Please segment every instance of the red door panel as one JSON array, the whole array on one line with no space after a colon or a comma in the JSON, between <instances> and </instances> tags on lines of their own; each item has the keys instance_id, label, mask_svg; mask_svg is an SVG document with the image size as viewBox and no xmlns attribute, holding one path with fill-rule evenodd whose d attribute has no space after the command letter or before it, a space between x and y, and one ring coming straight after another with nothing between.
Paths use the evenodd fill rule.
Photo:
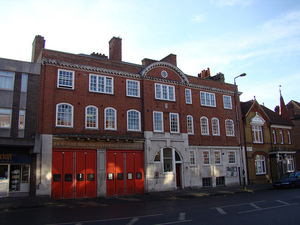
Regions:
<instances>
[{"instance_id":1,"label":"red door panel","mask_svg":"<svg viewBox=\"0 0 300 225\"><path fill-rule=\"evenodd\" d=\"M52 197L56 199L61 199L62 197L62 169L63 153L61 152L53 152L52 157Z\"/></svg>"},{"instance_id":2,"label":"red door panel","mask_svg":"<svg viewBox=\"0 0 300 225\"><path fill-rule=\"evenodd\" d=\"M96 174L96 152L94 151L90 152L87 152L86 157L86 196L87 198L96 197L97 193L96 192L96 183L97 179Z\"/></svg>"},{"instance_id":3,"label":"red door panel","mask_svg":"<svg viewBox=\"0 0 300 225\"><path fill-rule=\"evenodd\" d=\"M116 195L120 196L125 195L125 185L124 178L125 180L124 167L124 153L116 153Z\"/></svg>"},{"instance_id":4,"label":"red door panel","mask_svg":"<svg viewBox=\"0 0 300 225\"><path fill-rule=\"evenodd\" d=\"M84 198L85 196L85 183L86 178L85 169L85 152L76 152L75 155L75 198Z\"/></svg>"},{"instance_id":5,"label":"red door panel","mask_svg":"<svg viewBox=\"0 0 300 225\"><path fill-rule=\"evenodd\" d=\"M126 195L131 195L135 193L135 187L134 189L135 183L135 165L134 161L135 156L134 154L136 153L126 153L126 177L125 175L126 181Z\"/></svg>"},{"instance_id":6,"label":"red door panel","mask_svg":"<svg viewBox=\"0 0 300 225\"><path fill-rule=\"evenodd\" d=\"M74 160L73 158L74 152L64 152L63 157L63 172L62 181L63 190L62 197L65 199L71 199L75 196L73 196L73 192L74 178L73 180L74 174L74 170L73 172L74 164Z\"/></svg>"},{"instance_id":7,"label":"red door panel","mask_svg":"<svg viewBox=\"0 0 300 225\"><path fill-rule=\"evenodd\" d=\"M114 152L107 152L106 155L106 195L109 196L115 196L116 191L115 190L115 184L116 176L115 172L116 164L116 156Z\"/></svg>"}]
</instances>

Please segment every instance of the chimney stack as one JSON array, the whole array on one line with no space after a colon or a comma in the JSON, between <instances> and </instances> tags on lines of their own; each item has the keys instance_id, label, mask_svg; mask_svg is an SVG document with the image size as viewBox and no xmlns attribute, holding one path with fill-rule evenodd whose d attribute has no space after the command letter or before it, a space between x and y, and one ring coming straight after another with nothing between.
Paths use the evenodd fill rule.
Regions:
<instances>
[{"instance_id":1,"label":"chimney stack","mask_svg":"<svg viewBox=\"0 0 300 225\"><path fill-rule=\"evenodd\" d=\"M109 59L115 61L121 62L122 60L122 39L117 37L113 37L109 42Z\"/></svg>"},{"instance_id":2,"label":"chimney stack","mask_svg":"<svg viewBox=\"0 0 300 225\"><path fill-rule=\"evenodd\" d=\"M31 62L37 62L39 57L41 53L41 51L44 47L45 49L45 42L44 37L43 37L39 35L36 35L32 45L32 55Z\"/></svg>"}]
</instances>

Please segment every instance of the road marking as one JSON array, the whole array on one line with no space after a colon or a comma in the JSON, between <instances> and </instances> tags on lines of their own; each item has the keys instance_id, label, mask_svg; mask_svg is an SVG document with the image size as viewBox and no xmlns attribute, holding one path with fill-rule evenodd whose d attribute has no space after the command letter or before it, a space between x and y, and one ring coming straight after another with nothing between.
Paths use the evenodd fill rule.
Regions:
<instances>
[{"instance_id":1,"label":"road marking","mask_svg":"<svg viewBox=\"0 0 300 225\"><path fill-rule=\"evenodd\" d=\"M228 214L221 208L217 207L216 210L221 214Z\"/></svg>"},{"instance_id":2,"label":"road marking","mask_svg":"<svg viewBox=\"0 0 300 225\"><path fill-rule=\"evenodd\" d=\"M194 220L186 220L184 221L178 221L170 222L155 224L156 225L162 225L175 224L187 222L190 222Z\"/></svg>"},{"instance_id":3,"label":"road marking","mask_svg":"<svg viewBox=\"0 0 300 225\"><path fill-rule=\"evenodd\" d=\"M293 204L283 205L270 207L257 209L247 211L239 212L237 213L240 214L249 213L254 212L266 210L278 208L290 206L299 204L297 203Z\"/></svg>"},{"instance_id":4,"label":"road marking","mask_svg":"<svg viewBox=\"0 0 300 225\"><path fill-rule=\"evenodd\" d=\"M125 225L132 225L138 221L140 219L136 217L134 218L128 223Z\"/></svg>"},{"instance_id":5,"label":"road marking","mask_svg":"<svg viewBox=\"0 0 300 225\"><path fill-rule=\"evenodd\" d=\"M279 200L274 200L285 205L289 205L289 203Z\"/></svg>"},{"instance_id":6,"label":"road marking","mask_svg":"<svg viewBox=\"0 0 300 225\"><path fill-rule=\"evenodd\" d=\"M181 221L185 221L185 213L180 213L179 216L178 220Z\"/></svg>"},{"instance_id":7,"label":"road marking","mask_svg":"<svg viewBox=\"0 0 300 225\"><path fill-rule=\"evenodd\" d=\"M265 202L265 200L261 201L247 203L245 203L230 205L223 206L213 207L209 209L223 208L232 207L245 205L258 203Z\"/></svg>"},{"instance_id":8,"label":"road marking","mask_svg":"<svg viewBox=\"0 0 300 225\"><path fill-rule=\"evenodd\" d=\"M252 206L256 209L260 209L262 208L253 203L248 204Z\"/></svg>"},{"instance_id":9,"label":"road marking","mask_svg":"<svg viewBox=\"0 0 300 225\"><path fill-rule=\"evenodd\" d=\"M107 219L97 220L83 221L71 222L63 223L47 224L50 225L63 225L72 224L85 223L102 222L114 221L121 220L131 219L138 218L152 217L161 216L165 214L153 214L151 215L136 216L130 217L125 217L117 218Z\"/></svg>"}]
</instances>

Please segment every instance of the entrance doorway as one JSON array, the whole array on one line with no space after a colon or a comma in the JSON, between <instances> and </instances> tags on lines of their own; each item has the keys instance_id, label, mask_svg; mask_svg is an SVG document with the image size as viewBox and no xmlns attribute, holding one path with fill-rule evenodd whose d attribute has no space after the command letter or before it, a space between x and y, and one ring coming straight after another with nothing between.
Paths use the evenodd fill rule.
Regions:
<instances>
[{"instance_id":1,"label":"entrance doorway","mask_svg":"<svg viewBox=\"0 0 300 225\"><path fill-rule=\"evenodd\" d=\"M144 159L143 156L143 152L139 151L120 151L108 150L106 154L106 196L115 196L130 195L140 193L138 194L144 193L144 167L143 163Z\"/></svg>"},{"instance_id":2,"label":"entrance doorway","mask_svg":"<svg viewBox=\"0 0 300 225\"><path fill-rule=\"evenodd\" d=\"M176 163L176 184L177 188L181 188L181 168L182 164L180 163Z\"/></svg>"},{"instance_id":3,"label":"entrance doorway","mask_svg":"<svg viewBox=\"0 0 300 225\"><path fill-rule=\"evenodd\" d=\"M54 150L52 157L52 197L58 199L87 198L97 197L96 188L96 150L78 150L74 151L66 150Z\"/></svg>"}]
</instances>

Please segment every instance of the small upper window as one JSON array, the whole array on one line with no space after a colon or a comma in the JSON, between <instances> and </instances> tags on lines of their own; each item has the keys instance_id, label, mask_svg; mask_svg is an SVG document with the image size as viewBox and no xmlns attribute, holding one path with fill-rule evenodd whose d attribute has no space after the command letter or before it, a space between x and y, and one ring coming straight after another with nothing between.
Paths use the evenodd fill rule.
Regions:
<instances>
[{"instance_id":1,"label":"small upper window","mask_svg":"<svg viewBox=\"0 0 300 225\"><path fill-rule=\"evenodd\" d=\"M195 166L196 165L196 161L195 152L196 151L192 150L190 152L190 164L191 166Z\"/></svg>"},{"instance_id":2,"label":"small upper window","mask_svg":"<svg viewBox=\"0 0 300 225\"><path fill-rule=\"evenodd\" d=\"M173 133L179 133L179 117L178 113L170 113L170 132Z\"/></svg>"},{"instance_id":3,"label":"small upper window","mask_svg":"<svg viewBox=\"0 0 300 225\"><path fill-rule=\"evenodd\" d=\"M158 99L162 100L175 101L175 87L170 85L159 84L155 84L155 98Z\"/></svg>"},{"instance_id":4,"label":"small upper window","mask_svg":"<svg viewBox=\"0 0 300 225\"><path fill-rule=\"evenodd\" d=\"M212 118L211 122L212 124L212 135L220 135L219 122L220 121L216 118Z\"/></svg>"},{"instance_id":5,"label":"small upper window","mask_svg":"<svg viewBox=\"0 0 300 225\"><path fill-rule=\"evenodd\" d=\"M105 129L110 130L116 130L117 128L117 111L113 108L109 107L105 109Z\"/></svg>"},{"instance_id":6,"label":"small upper window","mask_svg":"<svg viewBox=\"0 0 300 225\"><path fill-rule=\"evenodd\" d=\"M276 130L273 129L272 131L273 135L273 143L276 144L277 143L276 138Z\"/></svg>"},{"instance_id":7,"label":"small upper window","mask_svg":"<svg viewBox=\"0 0 300 225\"><path fill-rule=\"evenodd\" d=\"M87 107L86 108L86 128L96 128L94 129L98 128L98 111L97 107L93 106L89 106Z\"/></svg>"},{"instance_id":8,"label":"small upper window","mask_svg":"<svg viewBox=\"0 0 300 225\"><path fill-rule=\"evenodd\" d=\"M153 120L154 132L162 132L164 131L163 124L163 112L159 112L155 111L153 113Z\"/></svg>"},{"instance_id":9,"label":"small upper window","mask_svg":"<svg viewBox=\"0 0 300 225\"><path fill-rule=\"evenodd\" d=\"M185 89L186 104L192 104L192 96L191 89Z\"/></svg>"},{"instance_id":10,"label":"small upper window","mask_svg":"<svg viewBox=\"0 0 300 225\"><path fill-rule=\"evenodd\" d=\"M127 130L130 131L140 131L141 129L141 119L140 112L136 110L128 110L127 113Z\"/></svg>"},{"instance_id":11,"label":"small upper window","mask_svg":"<svg viewBox=\"0 0 300 225\"><path fill-rule=\"evenodd\" d=\"M127 92L127 96L136 97L140 97L140 82L138 81L131 80L127 80L126 82Z\"/></svg>"},{"instance_id":12,"label":"small upper window","mask_svg":"<svg viewBox=\"0 0 300 225\"><path fill-rule=\"evenodd\" d=\"M291 132L289 131L287 132L288 136L289 144L292 144L291 136Z\"/></svg>"},{"instance_id":13,"label":"small upper window","mask_svg":"<svg viewBox=\"0 0 300 225\"><path fill-rule=\"evenodd\" d=\"M21 92L27 92L28 78L28 74L24 74L23 72L21 82Z\"/></svg>"},{"instance_id":14,"label":"small upper window","mask_svg":"<svg viewBox=\"0 0 300 225\"><path fill-rule=\"evenodd\" d=\"M190 115L188 115L187 118L187 130L188 134L194 134L193 118L191 115Z\"/></svg>"},{"instance_id":15,"label":"small upper window","mask_svg":"<svg viewBox=\"0 0 300 225\"><path fill-rule=\"evenodd\" d=\"M234 124L233 120L229 119L226 119L225 122L226 136L232 136L236 135L234 133Z\"/></svg>"},{"instance_id":16,"label":"small upper window","mask_svg":"<svg viewBox=\"0 0 300 225\"><path fill-rule=\"evenodd\" d=\"M24 110L19 110L19 129L24 130L25 128L25 115L26 111Z\"/></svg>"},{"instance_id":17,"label":"small upper window","mask_svg":"<svg viewBox=\"0 0 300 225\"><path fill-rule=\"evenodd\" d=\"M283 131L281 130L279 130L279 132L281 140L281 144L284 144L284 138Z\"/></svg>"},{"instance_id":18,"label":"small upper window","mask_svg":"<svg viewBox=\"0 0 300 225\"><path fill-rule=\"evenodd\" d=\"M216 105L215 94L213 93L203 92L201 91L200 93L201 105L205 106L216 107Z\"/></svg>"},{"instance_id":19,"label":"small upper window","mask_svg":"<svg viewBox=\"0 0 300 225\"><path fill-rule=\"evenodd\" d=\"M231 96L229 96L223 95L223 100L224 108L227 109L232 109L232 103Z\"/></svg>"},{"instance_id":20,"label":"small upper window","mask_svg":"<svg viewBox=\"0 0 300 225\"><path fill-rule=\"evenodd\" d=\"M89 87L89 91L94 92L104 93L109 94L113 94L113 78L111 77L104 76L100 75L90 74Z\"/></svg>"},{"instance_id":21,"label":"small upper window","mask_svg":"<svg viewBox=\"0 0 300 225\"><path fill-rule=\"evenodd\" d=\"M12 110L10 109L0 109L0 128L10 128L11 126L11 114Z\"/></svg>"},{"instance_id":22,"label":"small upper window","mask_svg":"<svg viewBox=\"0 0 300 225\"><path fill-rule=\"evenodd\" d=\"M14 79L15 73L13 72L0 71L0 89L11 90L13 90L14 83Z\"/></svg>"},{"instance_id":23,"label":"small upper window","mask_svg":"<svg viewBox=\"0 0 300 225\"><path fill-rule=\"evenodd\" d=\"M74 89L74 71L73 71L58 69L58 78L57 87L64 88Z\"/></svg>"},{"instance_id":24,"label":"small upper window","mask_svg":"<svg viewBox=\"0 0 300 225\"><path fill-rule=\"evenodd\" d=\"M205 117L201 117L200 120L201 131L201 135L209 135L209 130L208 119Z\"/></svg>"},{"instance_id":25,"label":"small upper window","mask_svg":"<svg viewBox=\"0 0 300 225\"><path fill-rule=\"evenodd\" d=\"M57 104L56 113L56 126L65 127L73 127L73 106L69 104L65 103L60 103L62 104Z\"/></svg>"}]
</instances>

